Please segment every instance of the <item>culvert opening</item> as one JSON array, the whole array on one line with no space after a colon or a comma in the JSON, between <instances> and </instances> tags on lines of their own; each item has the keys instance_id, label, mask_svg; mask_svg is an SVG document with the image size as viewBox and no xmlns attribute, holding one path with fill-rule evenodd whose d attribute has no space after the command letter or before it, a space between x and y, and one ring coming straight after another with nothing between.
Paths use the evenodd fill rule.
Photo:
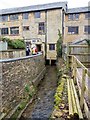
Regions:
<instances>
[{"instance_id":1,"label":"culvert opening","mask_svg":"<svg viewBox=\"0 0 90 120\"><path fill-rule=\"evenodd\" d=\"M49 65L50 64L50 60L45 60L45 65Z\"/></svg>"},{"instance_id":2,"label":"culvert opening","mask_svg":"<svg viewBox=\"0 0 90 120\"><path fill-rule=\"evenodd\" d=\"M56 60L51 60L51 65L53 65L51 66L56 65Z\"/></svg>"}]
</instances>

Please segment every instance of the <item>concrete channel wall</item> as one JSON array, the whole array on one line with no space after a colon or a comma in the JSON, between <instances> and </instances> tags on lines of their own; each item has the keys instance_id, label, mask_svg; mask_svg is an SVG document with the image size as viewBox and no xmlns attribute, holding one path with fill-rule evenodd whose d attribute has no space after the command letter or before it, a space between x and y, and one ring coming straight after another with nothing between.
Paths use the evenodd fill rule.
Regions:
<instances>
[{"instance_id":1,"label":"concrete channel wall","mask_svg":"<svg viewBox=\"0 0 90 120\"><path fill-rule=\"evenodd\" d=\"M19 58L8 59L4 60L0 60L0 69L1 67L0 72L0 112L6 112L4 113L8 112L8 110L12 109L21 102L22 97L25 95L25 85L29 84L31 82L29 81L34 82L35 82L36 86L40 81L40 80L45 73L45 63L44 58L42 54L43 53L38 53L40 54L25 57ZM38 76L40 77L37 77Z\"/></svg>"}]
</instances>

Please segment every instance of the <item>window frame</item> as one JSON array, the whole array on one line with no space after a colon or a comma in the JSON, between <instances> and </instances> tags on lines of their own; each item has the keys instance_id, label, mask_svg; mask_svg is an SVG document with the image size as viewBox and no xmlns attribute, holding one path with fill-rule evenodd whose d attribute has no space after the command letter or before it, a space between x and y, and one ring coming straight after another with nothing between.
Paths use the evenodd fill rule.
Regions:
<instances>
[{"instance_id":1,"label":"window frame","mask_svg":"<svg viewBox=\"0 0 90 120\"><path fill-rule=\"evenodd\" d=\"M9 28L1 28L1 35L8 35L9 33ZM2 32L2 30L3 30L3 31Z\"/></svg>"},{"instance_id":2,"label":"window frame","mask_svg":"<svg viewBox=\"0 0 90 120\"><path fill-rule=\"evenodd\" d=\"M8 20L8 15L1 15L0 17L0 21L3 22L7 22Z\"/></svg>"},{"instance_id":3,"label":"window frame","mask_svg":"<svg viewBox=\"0 0 90 120\"><path fill-rule=\"evenodd\" d=\"M68 14L68 20L75 21L75 20L79 20L79 13L71 13L73 14ZM70 16L71 16L71 17L70 18ZM78 17L77 18L77 16L78 16Z\"/></svg>"},{"instance_id":4,"label":"window frame","mask_svg":"<svg viewBox=\"0 0 90 120\"><path fill-rule=\"evenodd\" d=\"M49 44L49 50L51 51L55 51L55 44L53 43L51 44Z\"/></svg>"},{"instance_id":5,"label":"window frame","mask_svg":"<svg viewBox=\"0 0 90 120\"><path fill-rule=\"evenodd\" d=\"M10 21L14 21L19 20L19 15L17 14L13 14L9 15L9 17Z\"/></svg>"},{"instance_id":6,"label":"window frame","mask_svg":"<svg viewBox=\"0 0 90 120\"><path fill-rule=\"evenodd\" d=\"M22 13L22 19L24 20L28 20L29 18L29 13L28 12L26 13Z\"/></svg>"},{"instance_id":7,"label":"window frame","mask_svg":"<svg viewBox=\"0 0 90 120\"><path fill-rule=\"evenodd\" d=\"M90 19L90 12L86 13L85 14L85 19Z\"/></svg>"},{"instance_id":8,"label":"window frame","mask_svg":"<svg viewBox=\"0 0 90 120\"><path fill-rule=\"evenodd\" d=\"M79 34L79 26L68 26L68 30L68 34L75 35L75 34ZM75 32L74 29L77 29ZM71 28L73 30L69 30ZM76 31L77 31L77 32L76 33Z\"/></svg>"},{"instance_id":9,"label":"window frame","mask_svg":"<svg viewBox=\"0 0 90 120\"><path fill-rule=\"evenodd\" d=\"M39 11L35 12L34 13L34 18L40 18L41 16L41 12Z\"/></svg>"},{"instance_id":10,"label":"window frame","mask_svg":"<svg viewBox=\"0 0 90 120\"><path fill-rule=\"evenodd\" d=\"M29 27L30 26L23 26L23 31L29 31L30 30ZM28 29L26 29L27 27Z\"/></svg>"},{"instance_id":11,"label":"window frame","mask_svg":"<svg viewBox=\"0 0 90 120\"><path fill-rule=\"evenodd\" d=\"M43 22L39 22L38 27L38 34L40 35L44 35L45 33L45 23Z\"/></svg>"},{"instance_id":12,"label":"window frame","mask_svg":"<svg viewBox=\"0 0 90 120\"><path fill-rule=\"evenodd\" d=\"M16 27L10 27L10 35L19 35L19 27L17 26ZM18 33L12 33L16 31L18 31ZM13 29L13 30L12 30ZM12 31L11 31L12 30Z\"/></svg>"},{"instance_id":13,"label":"window frame","mask_svg":"<svg viewBox=\"0 0 90 120\"><path fill-rule=\"evenodd\" d=\"M84 33L86 34L90 34L90 25L85 25L84 28Z\"/></svg>"}]
</instances>

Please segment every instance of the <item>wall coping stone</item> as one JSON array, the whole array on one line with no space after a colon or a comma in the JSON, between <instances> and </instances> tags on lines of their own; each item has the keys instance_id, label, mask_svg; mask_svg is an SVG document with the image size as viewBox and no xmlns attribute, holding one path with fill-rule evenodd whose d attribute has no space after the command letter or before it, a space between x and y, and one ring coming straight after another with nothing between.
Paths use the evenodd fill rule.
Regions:
<instances>
[{"instance_id":1,"label":"wall coping stone","mask_svg":"<svg viewBox=\"0 0 90 120\"><path fill-rule=\"evenodd\" d=\"M27 59L39 56L41 56L43 54L40 52L37 53L39 54L33 55L22 57L17 58L5 59L2 60L1 58L0 63L7 62L11 62L21 60Z\"/></svg>"}]
</instances>

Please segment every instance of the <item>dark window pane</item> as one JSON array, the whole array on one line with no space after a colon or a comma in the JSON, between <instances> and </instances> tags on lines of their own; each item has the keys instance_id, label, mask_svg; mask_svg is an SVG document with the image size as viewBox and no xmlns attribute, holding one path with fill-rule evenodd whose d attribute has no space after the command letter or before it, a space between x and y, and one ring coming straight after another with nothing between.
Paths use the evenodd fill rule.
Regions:
<instances>
[{"instance_id":1,"label":"dark window pane","mask_svg":"<svg viewBox=\"0 0 90 120\"><path fill-rule=\"evenodd\" d=\"M86 19L90 19L90 13L85 13L85 17Z\"/></svg>"},{"instance_id":2,"label":"dark window pane","mask_svg":"<svg viewBox=\"0 0 90 120\"><path fill-rule=\"evenodd\" d=\"M84 28L84 32L88 34L90 34L90 26L85 26Z\"/></svg>"},{"instance_id":3,"label":"dark window pane","mask_svg":"<svg viewBox=\"0 0 90 120\"><path fill-rule=\"evenodd\" d=\"M55 44L49 44L49 50L55 50Z\"/></svg>"},{"instance_id":4,"label":"dark window pane","mask_svg":"<svg viewBox=\"0 0 90 120\"><path fill-rule=\"evenodd\" d=\"M2 23L4 20L5 22L8 21L8 15L3 15L5 16L1 16Z\"/></svg>"},{"instance_id":5,"label":"dark window pane","mask_svg":"<svg viewBox=\"0 0 90 120\"><path fill-rule=\"evenodd\" d=\"M28 31L29 30L29 26L23 26L23 31Z\"/></svg>"},{"instance_id":6,"label":"dark window pane","mask_svg":"<svg viewBox=\"0 0 90 120\"><path fill-rule=\"evenodd\" d=\"M8 28L1 28L1 34L4 35L8 34Z\"/></svg>"},{"instance_id":7,"label":"dark window pane","mask_svg":"<svg viewBox=\"0 0 90 120\"><path fill-rule=\"evenodd\" d=\"M68 33L71 34L78 34L78 26L74 26L76 27L68 27Z\"/></svg>"},{"instance_id":8,"label":"dark window pane","mask_svg":"<svg viewBox=\"0 0 90 120\"><path fill-rule=\"evenodd\" d=\"M24 13L23 12L22 19L28 19L29 13Z\"/></svg>"},{"instance_id":9,"label":"dark window pane","mask_svg":"<svg viewBox=\"0 0 90 120\"><path fill-rule=\"evenodd\" d=\"M68 20L78 20L79 18L79 14L69 14L68 16Z\"/></svg>"},{"instance_id":10,"label":"dark window pane","mask_svg":"<svg viewBox=\"0 0 90 120\"><path fill-rule=\"evenodd\" d=\"M15 35L15 34L19 34L19 27L11 27L10 30L10 34Z\"/></svg>"},{"instance_id":11,"label":"dark window pane","mask_svg":"<svg viewBox=\"0 0 90 120\"><path fill-rule=\"evenodd\" d=\"M40 12L36 12L34 13L35 17L36 18L40 18Z\"/></svg>"},{"instance_id":12,"label":"dark window pane","mask_svg":"<svg viewBox=\"0 0 90 120\"><path fill-rule=\"evenodd\" d=\"M15 15L10 15L10 20L18 20L18 14L13 14Z\"/></svg>"},{"instance_id":13,"label":"dark window pane","mask_svg":"<svg viewBox=\"0 0 90 120\"><path fill-rule=\"evenodd\" d=\"M44 34L45 32L45 27L44 22L40 22L42 23L39 23L39 29L38 27L39 31L39 34Z\"/></svg>"}]
</instances>

